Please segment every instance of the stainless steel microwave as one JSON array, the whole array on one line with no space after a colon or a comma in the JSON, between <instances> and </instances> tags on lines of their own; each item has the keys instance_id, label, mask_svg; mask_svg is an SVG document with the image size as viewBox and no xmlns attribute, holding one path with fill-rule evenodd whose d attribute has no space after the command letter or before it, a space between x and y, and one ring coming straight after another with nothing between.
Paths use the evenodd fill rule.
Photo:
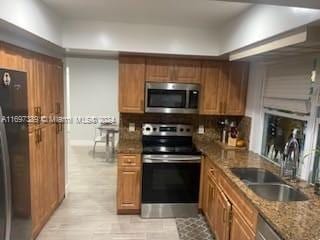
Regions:
<instances>
[{"instance_id":1,"label":"stainless steel microwave","mask_svg":"<svg viewBox=\"0 0 320 240\"><path fill-rule=\"evenodd\" d=\"M199 112L199 96L200 86L197 84L168 83L155 83L147 82L145 89L145 112L156 113L175 113L194 114Z\"/></svg>"}]
</instances>

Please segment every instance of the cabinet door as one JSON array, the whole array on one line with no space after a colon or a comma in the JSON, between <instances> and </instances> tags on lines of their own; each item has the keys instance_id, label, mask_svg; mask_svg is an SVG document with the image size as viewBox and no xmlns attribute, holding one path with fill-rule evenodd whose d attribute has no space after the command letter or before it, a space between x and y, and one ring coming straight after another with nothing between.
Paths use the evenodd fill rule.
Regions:
<instances>
[{"instance_id":1,"label":"cabinet door","mask_svg":"<svg viewBox=\"0 0 320 240\"><path fill-rule=\"evenodd\" d=\"M215 182L213 181L211 177L208 177L208 182L207 186L208 190L207 201L207 216L206 214L207 220L213 232L215 228L215 224L214 221L216 217L216 204L217 190Z\"/></svg>"},{"instance_id":2,"label":"cabinet door","mask_svg":"<svg viewBox=\"0 0 320 240\"><path fill-rule=\"evenodd\" d=\"M200 113L205 115L218 114L223 111L222 106L224 94L223 91L223 84L224 84L223 80L222 64L218 62L204 62L202 66L201 75L201 96Z\"/></svg>"},{"instance_id":3,"label":"cabinet door","mask_svg":"<svg viewBox=\"0 0 320 240\"><path fill-rule=\"evenodd\" d=\"M247 90L248 78L248 64L246 63L238 63L234 62L230 64L230 71L229 78L226 95L226 99L225 112L226 115L244 115L245 111L246 103Z\"/></svg>"},{"instance_id":4,"label":"cabinet door","mask_svg":"<svg viewBox=\"0 0 320 240\"><path fill-rule=\"evenodd\" d=\"M140 192L141 181L140 168L132 167L128 167L130 168L119 168L118 171L117 204L118 211L125 210L139 210L140 208Z\"/></svg>"},{"instance_id":5,"label":"cabinet door","mask_svg":"<svg viewBox=\"0 0 320 240\"><path fill-rule=\"evenodd\" d=\"M64 138L64 125L61 123L57 123L56 126L56 138L57 144L56 142L57 152L57 160L58 188L58 201L60 202L64 199L65 195L65 157Z\"/></svg>"},{"instance_id":6,"label":"cabinet door","mask_svg":"<svg viewBox=\"0 0 320 240\"><path fill-rule=\"evenodd\" d=\"M34 132L29 133L29 148L30 166L30 170L31 192L31 199L32 221L32 234L34 237L41 227L42 207L41 198L40 200L41 192L41 180L40 182L41 163L39 162L40 156L40 148L38 144L37 135L36 131L32 131Z\"/></svg>"},{"instance_id":7,"label":"cabinet door","mask_svg":"<svg viewBox=\"0 0 320 240\"><path fill-rule=\"evenodd\" d=\"M22 58L19 49L11 45L3 43L0 43L0 68L7 68L9 69L21 71L22 69Z\"/></svg>"},{"instance_id":8,"label":"cabinet door","mask_svg":"<svg viewBox=\"0 0 320 240\"><path fill-rule=\"evenodd\" d=\"M243 219L241 215L236 208L233 208L232 211L232 219L230 236L230 240L253 240L255 239L255 235L244 219Z\"/></svg>"},{"instance_id":9,"label":"cabinet door","mask_svg":"<svg viewBox=\"0 0 320 240\"><path fill-rule=\"evenodd\" d=\"M201 69L201 62L197 60L191 60L177 59L175 60L174 61L174 82L185 83L200 83Z\"/></svg>"},{"instance_id":10,"label":"cabinet door","mask_svg":"<svg viewBox=\"0 0 320 240\"><path fill-rule=\"evenodd\" d=\"M45 182L46 187L47 201L46 212L47 218L55 208L57 204L58 194L58 180L57 161L56 152L57 154L56 147L56 127L54 124L50 124L42 129L43 132L41 141L43 141L45 145L45 149L44 154L42 157L43 160L46 161L46 169L43 171L47 173L47 176L41 180Z\"/></svg>"},{"instance_id":11,"label":"cabinet door","mask_svg":"<svg viewBox=\"0 0 320 240\"><path fill-rule=\"evenodd\" d=\"M230 223L231 205L230 203L222 191L218 189L217 191L217 195L215 201L216 202L215 207L216 205L214 221L215 231L218 240L229 240Z\"/></svg>"},{"instance_id":12,"label":"cabinet door","mask_svg":"<svg viewBox=\"0 0 320 240\"><path fill-rule=\"evenodd\" d=\"M164 58L147 58L146 63L146 81L149 82L171 82L173 79L173 70L172 59Z\"/></svg>"},{"instance_id":13,"label":"cabinet door","mask_svg":"<svg viewBox=\"0 0 320 240\"><path fill-rule=\"evenodd\" d=\"M130 57L120 56L119 77L119 111L121 112L144 113L144 94L145 72L145 57Z\"/></svg>"}]
</instances>

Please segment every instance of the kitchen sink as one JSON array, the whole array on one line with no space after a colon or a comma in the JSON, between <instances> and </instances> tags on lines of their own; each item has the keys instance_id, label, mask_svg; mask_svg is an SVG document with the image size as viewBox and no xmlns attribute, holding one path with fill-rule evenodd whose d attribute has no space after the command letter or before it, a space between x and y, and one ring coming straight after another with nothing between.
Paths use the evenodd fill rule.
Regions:
<instances>
[{"instance_id":1,"label":"kitchen sink","mask_svg":"<svg viewBox=\"0 0 320 240\"><path fill-rule=\"evenodd\" d=\"M280 177L274 174L267 170L258 168L231 168L232 173L238 177L244 182L248 185L248 184L255 183L285 183Z\"/></svg>"},{"instance_id":2,"label":"kitchen sink","mask_svg":"<svg viewBox=\"0 0 320 240\"><path fill-rule=\"evenodd\" d=\"M267 200L274 201L288 202L293 201L304 201L308 200L308 198L305 194L298 190L288 185L279 183L267 183L263 184L259 183L260 184L248 184L248 187L259 196Z\"/></svg>"}]
</instances>

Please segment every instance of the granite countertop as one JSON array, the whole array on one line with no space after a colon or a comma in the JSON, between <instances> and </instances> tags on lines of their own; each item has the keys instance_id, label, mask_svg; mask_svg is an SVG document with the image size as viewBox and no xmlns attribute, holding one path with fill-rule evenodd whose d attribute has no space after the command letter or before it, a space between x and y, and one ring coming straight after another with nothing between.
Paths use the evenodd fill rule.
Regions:
<instances>
[{"instance_id":1,"label":"granite countertop","mask_svg":"<svg viewBox=\"0 0 320 240\"><path fill-rule=\"evenodd\" d=\"M118 143L117 149L116 151L117 153L134 154L141 154L142 152L142 144L141 139L120 139Z\"/></svg>"},{"instance_id":2,"label":"granite countertop","mask_svg":"<svg viewBox=\"0 0 320 240\"><path fill-rule=\"evenodd\" d=\"M240 191L253 205L258 211L279 234L286 240L320 240L320 197L313 193L313 188L305 182L289 183L289 185L298 188L309 197L309 201L291 202L275 202L264 200L258 196L251 190L238 178L231 172L230 168L237 167L253 167L266 169L274 173L279 174L279 168L264 159L258 155L244 150L240 151L234 150L225 150L215 143L206 141L194 141L199 150L218 166L222 171Z\"/></svg>"}]
</instances>

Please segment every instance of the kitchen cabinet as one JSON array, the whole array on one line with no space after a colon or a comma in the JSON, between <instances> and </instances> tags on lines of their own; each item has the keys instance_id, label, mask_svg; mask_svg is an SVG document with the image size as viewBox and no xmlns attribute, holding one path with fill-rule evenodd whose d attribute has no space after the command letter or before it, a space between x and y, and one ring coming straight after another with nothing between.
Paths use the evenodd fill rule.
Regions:
<instances>
[{"instance_id":1,"label":"kitchen cabinet","mask_svg":"<svg viewBox=\"0 0 320 240\"><path fill-rule=\"evenodd\" d=\"M169 82L173 81L173 72L174 68L172 63L172 59L164 58L157 58L147 57L146 62L146 82Z\"/></svg>"},{"instance_id":2,"label":"kitchen cabinet","mask_svg":"<svg viewBox=\"0 0 320 240\"><path fill-rule=\"evenodd\" d=\"M231 213L231 205L229 201L223 192L219 189L218 189L215 203L216 207L216 211L214 217L213 215L214 221L214 227L217 238L217 239L222 240L229 240L230 219Z\"/></svg>"},{"instance_id":3,"label":"kitchen cabinet","mask_svg":"<svg viewBox=\"0 0 320 240\"><path fill-rule=\"evenodd\" d=\"M129 113L144 113L144 96L145 74L145 57L125 56L120 56L119 64L119 111Z\"/></svg>"},{"instance_id":4,"label":"kitchen cabinet","mask_svg":"<svg viewBox=\"0 0 320 240\"><path fill-rule=\"evenodd\" d=\"M233 62L230 64L229 75L229 79L225 97L226 95L224 114L229 115L245 115L246 99L247 94L248 76L248 64L241 62Z\"/></svg>"},{"instance_id":5,"label":"kitchen cabinet","mask_svg":"<svg viewBox=\"0 0 320 240\"><path fill-rule=\"evenodd\" d=\"M29 134L31 175L31 190L32 210L33 232L34 238L39 233L41 229L45 224L55 208L57 203L57 165L55 159L56 158L54 137L55 133L55 125L49 125L51 126L42 127Z\"/></svg>"},{"instance_id":6,"label":"kitchen cabinet","mask_svg":"<svg viewBox=\"0 0 320 240\"><path fill-rule=\"evenodd\" d=\"M146 82L163 82L186 83L200 83L201 69L201 61L197 60L189 59L182 59L164 58L148 57L146 63Z\"/></svg>"},{"instance_id":7,"label":"kitchen cabinet","mask_svg":"<svg viewBox=\"0 0 320 240\"><path fill-rule=\"evenodd\" d=\"M217 208L217 189L216 184L210 176L209 174L208 179L207 187L206 204L207 209L206 214L207 220L212 230L216 229L215 228L215 220Z\"/></svg>"},{"instance_id":8,"label":"kitchen cabinet","mask_svg":"<svg viewBox=\"0 0 320 240\"><path fill-rule=\"evenodd\" d=\"M238 208L234 208L232 211L231 229L230 234L230 240L255 240L255 235L252 231L250 227L241 215L241 213L236 209Z\"/></svg>"},{"instance_id":9,"label":"kitchen cabinet","mask_svg":"<svg viewBox=\"0 0 320 240\"><path fill-rule=\"evenodd\" d=\"M246 201L230 183L227 178L209 158L205 157L201 174L201 185L202 190L200 199L202 201L200 206L204 214L211 229L219 240L254 240L258 214L251 204Z\"/></svg>"},{"instance_id":10,"label":"kitchen cabinet","mask_svg":"<svg viewBox=\"0 0 320 240\"><path fill-rule=\"evenodd\" d=\"M223 89L224 81L222 69L222 63L217 61L207 61L202 64L201 75L201 84L200 107L200 114L207 115L216 115L221 113L222 109L222 101L221 101L224 97Z\"/></svg>"},{"instance_id":11,"label":"kitchen cabinet","mask_svg":"<svg viewBox=\"0 0 320 240\"><path fill-rule=\"evenodd\" d=\"M174 61L174 82L183 83L200 83L201 69L201 62L197 60L181 59L177 59L175 60Z\"/></svg>"},{"instance_id":12,"label":"kitchen cabinet","mask_svg":"<svg viewBox=\"0 0 320 240\"><path fill-rule=\"evenodd\" d=\"M141 199L141 155L137 154L118 154L118 168L117 191L117 210L119 214L133 213L137 213L140 211Z\"/></svg>"},{"instance_id":13,"label":"kitchen cabinet","mask_svg":"<svg viewBox=\"0 0 320 240\"><path fill-rule=\"evenodd\" d=\"M58 129L55 123L31 123L28 125L29 137L29 155L30 165L28 171L30 171L31 209L32 221L32 234L33 240L37 236L52 214L58 205L64 198L65 179L64 164L65 166L64 151L64 134L62 124ZM0 42L0 67L19 71L23 71L27 73L28 109L29 116L38 116L42 115L48 117L63 116L63 88L63 66L61 60L46 56L23 49L4 42ZM55 105L58 101L61 106Z\"/></svg>"}]
</instances>

